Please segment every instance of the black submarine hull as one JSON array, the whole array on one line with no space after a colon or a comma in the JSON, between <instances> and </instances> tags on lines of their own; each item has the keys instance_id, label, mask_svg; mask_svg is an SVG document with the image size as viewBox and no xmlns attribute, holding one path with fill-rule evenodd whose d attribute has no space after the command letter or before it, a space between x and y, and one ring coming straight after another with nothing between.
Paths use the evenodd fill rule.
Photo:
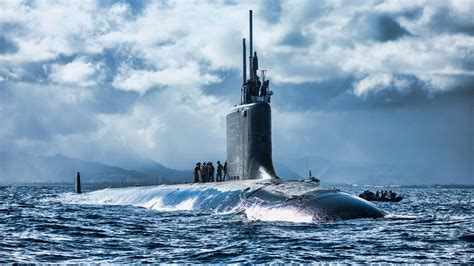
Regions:
<instances>
[{"instance_id":1,"label":"black submarine hull","mask_svg":"<svg viewBox=\"0 0 474 266\"><path fill-rule=\"evenodd\" d=\"M158 211L211 211L215 213L242 213L252 220L303 222L322 223L342 220L364 218L381 218L386 214L370 202L338 190L321 188L312 182L298 181L283 181L275 179L273 180L252 180L203 184L169 185L115 189L108 189L91 192L81 196L75 195L79 199L89 203L108 204L131 205L154 209Z\"/></svg>"}]
</instances>

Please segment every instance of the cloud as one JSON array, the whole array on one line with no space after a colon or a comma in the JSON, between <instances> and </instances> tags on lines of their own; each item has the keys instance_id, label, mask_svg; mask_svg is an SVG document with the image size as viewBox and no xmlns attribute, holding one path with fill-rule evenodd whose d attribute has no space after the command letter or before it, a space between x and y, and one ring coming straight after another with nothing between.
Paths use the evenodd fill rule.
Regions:
<instances>
[{"instance_id":1,"label":"cloud","mask_svg":"<svg viewBox=\"0 0 474 266\"><path fill-rule=\"evenodd\" d=\"M362 13L356 13L352 19L348 23L345 27L347 33L351 34L352 38L357 39L361 41L368 40L374 40L382 42L391 41L395 40L404 36L408 36L412 35L411 33L401 26L394 18L389 15L384 14Z\"/></svg>"},{"instance_id":2,"label":"cloud","mask_svg":"<svg viewBox=\"0 0 474 266\"><path fill-rule=\"evenodd\" d=\"M262 3L261 10L265 10L265 12L262 12L262 17L270 23L275 23L279 22L283 9L281 0L267 0L260 2Z\"/></svg>"},{"instance_id":3,"label":"cloud","mask_svg":"<svg viewBox=\"0 0 474 266\"><path fill-rule=\"evenodd\" d=\"M297 47L304 47L311 43L310 40L303 35L303 33L294 31L296 32L291 32L286 35L281 41L282 46L283 45L287 45Z\"/></svg>"},{"instance_id":4,"label":"cloud","mask_svg":"<svg viewBox=\"0 0 474 266\"><path fill-rule=\"evenodd\" d=\"M247 36L246 18L248 6L228 5L224 3L204 4L183 3L171 5L155 2L144 5L125 2L103 2L99 4L76 3L72 5L40 3L30 6L8 3L2 24L21 25L23 34L15 36L19 48L18 53L0 56L7 63L41 61L49 60L49 64L55 64L55 60L61 56L79 54L90 56L102 56L108 50L122 51L123 57L106 75L116 88L143 93L151 87L177 83L159 75L190 68L202 78L213 78L213 72L221 70L238 69L240 65L240 43L237 36ZM433 90L439 90L438 84L456 84L439 74L445 67L441 62L466 61L466 58L446 58L465 48L459 47L450 49L446 42L469 42L468 36L436 35L441 25L465 25L460 28L469 28L469 14L466 10L472 9L472 4L438 3L432 5L421 2L411 3L382 2L374 5L367 3L360 4L327 2L298 1L291 4L285 1L269 1L255 7L255 41L255 47L262 59L262 67L270 70L269 77L275 82L295 84L319 81L350 73L362 79L376 68L383 67L382 73L412 75L435 84ZM448 27L443 32L459 32L459 26ZM450 23L438 14L446 14L453 17ZM465 71L469 68L449 67L456 72ZM423 70L427 65L431 70L430 74ZM444 46L432 47L438 42ZM471 57L466 64L473 64ZM129 66L133 72L122 66ZM192 19L193 23L183 23ZM67 25L59 29L57 25ZM382 43L366 42L371 40ZM122 76L130 73L130 77Z\"/></svg>"},{"instance_id":5,"label":"cloud","mask_svg":"<svg viewBox=\"0 0 474 266\"><path fill-rule=\"evenodd\" d=\"M14 83L14 84L3 82L0 92L0 103L2 107L0 117L4 128L1 137L20 144L24 142L47 141L52 141L57 136L62 135L79 134L91 131L97 129L98 124L88 107L87 103L92 100L93 94L91 91L78 88L64 87L46 85L34 85L26 83Z\"/></svg>"},{"instance_id":6,"label":"cloud","mask_svg":"<svg viewBox=\"0 0 474 266\"><path fill-rule=\"evenodd\" d=\"M135 70L126 65L121 66L119 69L119 73L114 79L112 84L115 88L127 91L134 91L143 94L149 89L155 86L161 87L166 86L182 87L185 86L195 86L199 87L208 84L220 82L220 78L210 73L206 74L199 74L199 67L195 64L189 64L182 67L176 68L169 68L159 71Z\"/></svg>"},{"instance_id":7,"label":"cloud","mask_svg":"<svg viewBox=\"0 0 474 266\"><path fill-rule=\"evenodd\" d=\"M165 88L148 92L145 97L125 114L101 114L94 117L102 125L95 133L88 138L77 135L60 139L59 144L68 154L75 156L84 156L105 162L114 163L135 156L151 158L170 166L186 169L190 162L203 159L219 159L225 152L225 112L233 106L224 99L213 96L204 95L197 87L190 87L185 90L166 87ZM89 146L93 145L95 149L82 149L83 145ZM68 146L71 142L76 144L77 150Z\"/></svg>"},{"instance_id":8,"label":"cloud","mask_svg":"<svg viewBox=\"0 0 474 266\"><path fill-rule=\"evenodd\" d=\"M18 47L17 44L13 41L7 38L6 36L0 35L0 54L3 54L14 53L18 51Z\"/></svg>"},{"instance_id":9,"label":"cloud","mask_svg":"<svg viewBox=\"0 0 474 266\"><path fill-rule=\"evenodd\" d=\"M435 8L429 7L425 12L425 22L434 32L439 33L461 33L466 34L472 36L474 35L474 23L472 18L472 14L474 11L474 5L472 2L454 1L453 2L449 2L447 6L440 6L439 8Z\"/></svg>"},{"instance_id":10,"label":"cloud","mask_svg":"<svg viewBox=\"0 0 474 266\"><path fill-rule=\"evenodd\" d=\"M77 59L70 63L63 65L55 64L51 65L51 72L50 76L51 80L57 83L64 84L84 86L92 86L96 84L97 80L94 80L95 75L97 72L97 67L91 63L87 62L83 59Z\"/></svg>"},{"instance_id":11,"label":"cloud","mask_svg":"<svg viewBox=\"0 0 474 266\"><path fill-rule=\"evenodd\" d=\"M355 86L355 94L359 96L366 94L367 92L371 90L375 90L379 88L383 88L387 87L390 83L392 78L389 74L380 74L378 75L372 75L358 81L356 85Z\"/></svg>"}]
</instances>

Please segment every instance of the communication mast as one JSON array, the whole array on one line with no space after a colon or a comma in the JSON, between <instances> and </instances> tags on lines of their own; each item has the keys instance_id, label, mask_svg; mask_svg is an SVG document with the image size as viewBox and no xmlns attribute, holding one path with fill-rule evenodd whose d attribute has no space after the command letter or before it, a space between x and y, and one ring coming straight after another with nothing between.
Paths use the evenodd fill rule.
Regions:
<instances>
[{"instance_id":1,"label":"communication mast","mask_svg":"<svg viewBox=\"0 0 474 266\"><path fill-rule=\"evenodd\" d=\"M247 79L246 52L246 41L244 37L242 41L243 47L243 82L241 92L241 104L248 104L258 102L265 102L269 103L272 92L268 90L269 88L269 80L265 80L265 76L266 70L261 70L262 82L257 74L258 68L258 59L257 52L253 50L253 25L252 10L249 10L249 51L250 49L249 58L249 79Z\"/></svg>"}]
</instances>

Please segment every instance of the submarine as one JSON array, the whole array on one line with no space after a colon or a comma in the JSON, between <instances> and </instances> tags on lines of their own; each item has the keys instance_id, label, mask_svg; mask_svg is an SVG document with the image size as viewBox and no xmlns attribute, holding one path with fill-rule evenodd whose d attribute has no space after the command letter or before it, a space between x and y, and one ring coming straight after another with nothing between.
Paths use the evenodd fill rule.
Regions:
<instances>
[{"instance_id":1,"label":"submarine","mask_svg":"<svg viewBox=\"0 0 474 266\"><path fill-rule=\"evenodd\" d=\"M90 203L129 205L138 206L163 211L186 210L205 210L217 213L243 213L251 219L276 221L316 222L319 223L350 219L384 217L386 213L364 199L336 189L323 187L313 180L282 180L275 171L272 158L272 139L271 98L273 94L269 89L270 80L266 79L264 69L259 72L257 51L253 51L253 33L252 10L249 10L249 54L247 58L246 39L242 39L243 67L243 74L240 103L230 110L226 116L226 153L228 165L226 182L216 182L107 189L87 193L77 196ZM249 64L247 77L247 59Z\"/></svg>"}]
</instances>

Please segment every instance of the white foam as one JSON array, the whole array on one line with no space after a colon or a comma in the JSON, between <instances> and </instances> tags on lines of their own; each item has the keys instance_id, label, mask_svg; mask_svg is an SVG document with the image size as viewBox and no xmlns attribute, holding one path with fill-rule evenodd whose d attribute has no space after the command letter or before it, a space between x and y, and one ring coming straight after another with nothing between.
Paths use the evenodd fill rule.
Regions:
<instances>
[{"instance_id":1,"label":"white foam","mask_svg":"<svg viewBox=\"0 0 474 266\"><path fill-rule=\"evenodd\" d=\"M208 183L186 184L153 186L145 187L135 187L121 188L105 189L82 194L67 193L60 197L61 201L68 203L94 204L125 205L130 205L146 207L153 203L153 199L155 202L166 194L176 190L181 190L185 189L189 191L203 191L207 189L214 189L221 192L240 191L247 189L252 190L267 185L267 182L255 180L246 180L242 181L222 182Z\"/></svg>"},{"instance_id":2,"label":"white foam","mask_svg":"<svg viewBox=\"0 0 474 266\"><path fill-rule=\"evenodd\" d=\"M261 179L266 180L270 180L274 178L271 174L269 174L267 170L263 167L259 167L259 170Z\"/></svg>"},{"instance_id":3,"label":"white foam","mask_svg":"<svg viewBox=\"0 0 474 266\"><path fill-rule=\"evenodd\" d=\"M385 219L394 220L414 220L419 218L417 216L409 215L401 215L389 213L387 213L384 217Z\"/></svg>"},{"instance_id":4,"label":"white foam","mask_svg":"<svg viewBox=\"0 0 474 266\"><path fill-rule=\"evenodd\" d=\"M327 188L323 188L319 186L319 184L313 182L295 181L288 181L290 182L285 182L280 184L276 186L273 186L268 188L270 191L283 193L284 194L294 196L301 195L307 193L309 193L316 190L327 190Z\"/></svg>"},{"instance_id":5,"label":"white foam","mask_svg":"<svg viewBox=\"0 0 474 266\"><path fill-rule=\"evenodd\" d=\"M256 205L246 208L245 213L249 220L272 221L282 221L300 223L310 223L314 222L313 220L313 216L305 213L301 210L295 208L287 207L282 207L272 208Z\"/></svg>"},{"instance_id":6,"label":"white foam","mask_svg":"<svg viewBox=\"0 0 474 266\"><path fill-rule=\"evenodd\" d=\"M61 201L68 203L99 205L130 205L139 207L143 207L160 211L174 211L193 210L196 198L188 198L175 205L168 205L163 202L163 190L159 187L149 187L145 188L132 188L110 189L105 189L83 194L79 194L67 193L62 196Z\"/></svg>"},{"instance_id":7,"label":"white foam","mask_svg":"<svg viewBox=\"0 0 474 266\"><path fill-rule=\"evenodd\" d=\"M191 198L187 199L176 205L167 205L163 203L163 197L159 197L161 198L151 200L145 203L144 203L142 207L149 208L158 211L166 212L175 211L188 211L193 210L195 201L196 201L196 198Z\"/></svg>"}]
</instances>

